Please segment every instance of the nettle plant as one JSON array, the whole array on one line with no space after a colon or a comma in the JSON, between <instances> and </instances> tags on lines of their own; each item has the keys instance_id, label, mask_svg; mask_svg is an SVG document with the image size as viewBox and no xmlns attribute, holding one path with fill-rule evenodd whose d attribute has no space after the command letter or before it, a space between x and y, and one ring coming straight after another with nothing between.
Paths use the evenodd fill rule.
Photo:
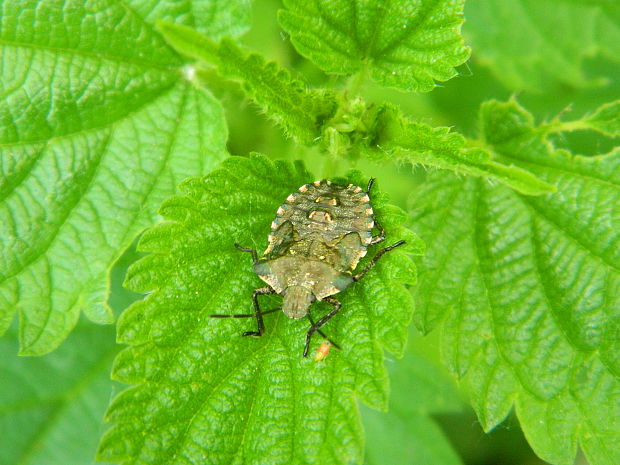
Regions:
<instances>
[{"instance_id":1,"label":"nettle plant","mask_svg":"<svg viewBox=\"0 0 620 465\"><path fill-rule=\"evenodd\" d=\"M471 54L461 35L464 1L285 0L277 20L297 51L333 78L325 88L310 88L304 80L242 45L241 37L250 25L248 1L96 0L0 1L2 70L0 214L0 331L18 335L20 355L41 356L54 350L74 331L71 342L50 356L19 364L6 337L2 342L0 463L72 463L66 447L52 448L69 424L80 424L89 445L99 440L97 461L134 464L363 464L365 439L356 402L387 410L389 381L385 355L403 356L411 320L422 334L440 330L442 356L469 399L485 431L493 429L514 409L529 443L541 458L555 464L572 464L579 447L592 465L620 464L620 148L582 157L571 150L566 134L580 129L611 141L620 136L620 101L609 101L572 120L564 114L539 123L516 99L486 101L479 109L479 132L474 138L407 114L394 102L370 103L361 96L370 83L407 92L427 92L456 76ZM236 249L234 243L263 252L277 208L298 188L319 179L365 187L371 175L350 168L365 161L427 168L411 174L410 203L391 206L378 181L371 196L374 215L384 228L388 244L406 240L338 296L343 308L323 329L341 347L319 363L302 356L308 320L292 320L279 311L264 316L266 331L261 338L238 337L255 328L254 320L212 319L211 314L252 313L252 290L263 285L252 269L251 256ZM503 55L494 60L498 73L522 89L559 74L583 85L579 47L614 58L620 32L617 6L560 2L558 17L544 19L560 31L538 40L560 41L549 59L536 63ZM276 161L280 154L229 156L223 106L211 92L217 86L241 92L293 141L291 152L303 153L304 162ZM420 362L394 382L409 383L403 413L418 425L426 463L458 463L427 417L441 393L457 394L440 383L441 372ZM138 236L142 257L130 266L124 286L146 296L130 305L117 320L118 353L107 332L78 320L82 311L92 323L112 323L115 319L108 302L111 267ZM497 29L508 15L517 24L522 6L513 1L472 2L471 19ZM107 366L114 356L112 378L123 383L107 407L105 428L88 427L89 398L108 400ZM540 53L534 34L524 26L497 33L497 43L522 40L522 49ZM494 54L481 26L471 36L488 62ZM364 269L381 246L371 246L356 270ZM317 320L331 309L324 301L310 308ZM264 309L282 306L281 296L264 296ZM316 334L309 351L316 351L323 339ZM561 41L573 33L577 44Z\"/></svg>"}]
</instances>

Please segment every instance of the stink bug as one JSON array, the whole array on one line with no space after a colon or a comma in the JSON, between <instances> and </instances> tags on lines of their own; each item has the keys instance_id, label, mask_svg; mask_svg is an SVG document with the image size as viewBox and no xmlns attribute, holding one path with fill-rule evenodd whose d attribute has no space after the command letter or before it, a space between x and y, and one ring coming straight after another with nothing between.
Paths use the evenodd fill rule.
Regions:
<instances>
[{"instance_id":1,"label":"stink bug","mask_svg":"<svg viewBox=\"0 0 620 465\"><path fill-rule=\"evenodd\" d=\"M232 318L255 317L257 321L257 331L244 332L243 336L262 336L265 331L262 315L279 310L279 308L261 312L258 300L259 295L278 294L283 296L282 310L289 318L298 319L306 316L312 325L307 332L303 357L307 356L312 335L317 332L337 348L341 348L322 333L320 328L340 310L341 303L333 296L363 277L386 252L406 243L402 240L378 251L368 265L357 274L352 274L360 259L366 255L368 247L379 243L385 240L384 230L375 219L369 195L374 179L370 179L366 191L355 185L341 186L325 180L303 185L295 192L289 195L284 203L278 208L276 216L272 223L268 246L259 260L256 250L234 245L238 250L250 253L253 259L253 267L258 276L269 285L255 290L252 296L254 314L228 315L210 315L217 318ZM334 308L315 323L309 312L311 304L316 301L325 301ZM379 231L377 235L372 234L373 227Z\"/></svg>"}]
</instances>

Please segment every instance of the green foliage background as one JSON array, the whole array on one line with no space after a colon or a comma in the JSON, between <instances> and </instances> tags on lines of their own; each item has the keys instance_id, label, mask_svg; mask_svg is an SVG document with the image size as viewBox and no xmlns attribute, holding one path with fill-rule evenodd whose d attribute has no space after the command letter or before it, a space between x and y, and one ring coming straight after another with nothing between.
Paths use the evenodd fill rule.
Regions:
<instances>
[{"instance_id":1,"label":"green foliage background","mask_svg":"<svg viewBox=\"0 0 620 465\"><path fill-rule=\"evenodd\" d=\"M606 0L444 0L413 2L380 2L368 0L258 1L236 1L94 0L0 1L0 333L0 464L60 465L100 463L355 463L393 464L573 463L620 464L620 177L620 5ZM375 204L391 241L407 238L409 249L394 254L342 298L348 312L326 327L344 347L321 364L299 360L304 327L272 315L266 320L270 334L255 357L255 341L236 338L248 322L207 320L206 314L248 308L251 289L259 284L245 259L229 247L234 240L262 249L274 211L287 193L316 178L340 176L362 185L370 175L378 179ZM144 233L136 253L134 236L163 218L167 222ZM196 424L192 445L176 440ZM177 30L157 22L163 20L192 29Z\"/></svg>"}]
</instances>

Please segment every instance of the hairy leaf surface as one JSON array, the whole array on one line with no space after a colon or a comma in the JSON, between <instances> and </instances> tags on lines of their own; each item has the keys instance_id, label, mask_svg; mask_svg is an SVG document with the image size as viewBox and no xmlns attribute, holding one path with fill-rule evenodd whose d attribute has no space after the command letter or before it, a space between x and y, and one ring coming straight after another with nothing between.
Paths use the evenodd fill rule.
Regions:
<instances>
[{"instance_id":1,"label":"hairy leaf surface","mask_svg":"<svg viewBox=\"0 0 620 465\"><path fill-rule=\"evenodd\" d=\"M404 117L396 107L385 106L378 114L374 131L374 138L369 146L371 158L378 161L389 160L419 164L428 167L446 169L457 173L480 177L501 183L523 194L538 195L555 191L554 185L537 178L531 173L508 162L504 163L493 156L492 152L480 147L468 147L465 137L445 127L433 127L426 124L412 121Z\"/></svg>"},{"instance_id":2,"label":"hairy leaf surface","mask_svg":"<svg viewBox=\"0 0 620 465\"><path fill-rule=\"evenodd\" d=\"M156 217L154 206L173 191L175 185L190 174L205 173L225 155L226 130L220 104L184 80L179 59L161 39L148 21L126 5L111 0L0 2L2 24L0 28L2 99L0 110L0 333L7 329L17 310L20 318L20 353L30 355L43 354L58 346L75 325L81 309L95 322L111 322L113 317L106 303L109 268L138 232ZM184 3L161 1L151 3L153 7L181 12L202 2ZM194 19L202 27L208 27L208 20ZM230 32L240 31L240 24Z\"/></svg>"},{"instance_id":3,"label":"hairy leaf surface","mask_svg":"<svg viewBox=\"0 0 620 465\"><path fill-rule=\"evenodd\" d=\"M507 103L489 102L481 110L481 125L485 142L504 162L509 160L559 187L556 193L531 198L473 179L461 180L451 176L433 176L412 198L413 224L422 237L431 242L427 256L421 262L420 284L417 291L420 309L415 320L419 328L427 332L443 322L443 349L447 362L470 390L472 402L486 430L500 423L514 405L528 440L540 457L554 464L572 464L579 444L593 465L620 463L620 366L618 352L620 301L620 152L585 158L556 150L546 138L547 129L537 129L531 115L513 101Z\"/></svg>"},{"instance_id":4,"label":"hairy leaf surface","mask_svg":"<svg viewBox=\"0 0 620 465\"><path fill-rule=\"evenodd\" d=\"M335 110L336 104L334 95L327 91L310 90L302 81L293 78L289 72L274 62L267 62L260 54L248 52L231 40L225 39L218 43L186 26L160 22L157 27L168 43L180 53L196 60L216 66L219 73L225 78L239 81L246 95L264 110L268 117L274 120L287 134L306 144L312 144L320 134L319 130L324 120L331 116Z\"/></svg>"},{"instance_id":5,"label":"hairy leaf surface","mask_svg":"<svg viewBox=\"0 0 620 465\"><path fill-rule=\"evenodd\" d=\"M463 0L380 1L376 0L285 0L286 9L279 13L280 24L290 34L292 43L300 53L310 59L326 72L340 74L368 73L379 84L408 91L431 91L435 86L435 81L447 81L457 74L455 67L465 62L469 56L469 49L465 47L460 32L462 22Z\"/></svg>"},{"instance_id":6,"label":"hairy leaf surface","mask_svg":"<svg viewBox=\"0 0 620 465\"><path fill-rule=\"evenodd\" d=\"M617 45L620 40L620 4L614 1L598 0L593 1L579 0L468 0L465 7L466 21L464 31L481 63L488 66L497 78L511 89L540 90L548 89L550 84L558 83L578 87L590 86L603 83L601 79L595 79L584 70L584 61L597 55L620 63L620 49ZM613 79L614 75L606 75L602 79Z\"/></svg>"},{"instance_id":7,"label":"hairy leaf surface","mask_svg":"<svg viewBox=\"0 0 620 465\"><path fill-rule=\"evenodd\" d=\"M138 248L150 254L131 267L126 282L134 291L151 292L145 299L131 306L119 320L118 340L131 345L116 358L113 377L132 386L114 399L106 415L112 426L101 441L99 458L133 464L325 463L344 464L361 462L363 438L355 397L376 408L387 408L387 375L383 362L384 349L402 355L412 308L412 298L405 286L416 279L413 265L404 252L420 253L420 242L400 225L406 217L398 208L385 205L381 195L373 196L377 215L387 231L390 243L403 238L410 244L387 255L363 280L341 293L342 309L323 329L344 348L340 351L334 349L323 364L302 356L308 321L287 319L281 311L265 317L266 333L262 338L242 338L241 333L256 328L254 319L210 319L209 314L252 313L251 295L254 289L264 285L252 271L250 256L233 248L235 242L261 250L265 248L272 220L279 205L300 186L314 179L299 165L294 166L255 155L251 159L231 157L207 177L189 179L181 185L182 194L166 200L159 211L168 220L146 231ZM278 307L281 297L261 298L263 308ZM331 307L316 303L311 310L316 319ZM310 350L315 351L321 341L315 337Z\"/></svg>"},{"instance_id":8,"label":"hairy leaf surface","mask_svg":"<svg viewBox=\"0 0 620 465\"><path fill-rule=\"evenodd\" d=\"M217 44L191 28L162 22L157 25L168 43L181 53L191 58L216 65L220 74L227 78L240 80L246 95L262 107L268 116L277 122L288 134L309 145L319 142L323 145L323 149L336 156L360 150L376 160L394 159L452 170L460 173L484 177L501 182L521 192L536 195L554 190L553 186L539 180L525 170L505 165L491 159L489 152L478 148L468 148L464 137L445 128L436 128L406 119L397 108L386 104L378 109L366 105L362 99L337 98L331 93L307 89L303 83L291 78L290 74L273 62L267 63L258 54L248 54L232 41L226 39Z\"/></svg>"}]
</instances>

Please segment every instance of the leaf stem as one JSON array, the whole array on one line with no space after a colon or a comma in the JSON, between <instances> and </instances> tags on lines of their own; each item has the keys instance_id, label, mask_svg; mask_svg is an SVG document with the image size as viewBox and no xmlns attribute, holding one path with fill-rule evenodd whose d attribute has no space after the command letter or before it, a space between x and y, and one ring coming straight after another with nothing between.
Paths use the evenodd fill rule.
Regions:
<instances>
[{"instance_id":1,"label":"leaf stem","mask_svg":"<svg viewBox=\"0 0 620 465\"><path fill-rule=\"evenodd\" d=\"M359 71L351 76L349 80L345 89L345 92L351 95L359 95L366 82L368 75L368 68L365 64Z\"/></svg>"},{"instance_id":2,"label":"leaf stem","mask_svg":"<svg viewBox=\"0 0 620 465\"><path fill-rule=\"evenodd\" d=\"M339 170L340 166L341 157L339 157L333 154L326 154L324 165L323 163L322 179L332 178L337 175Z\"/></svg>"},{"instance_id":3,"label":"leaf stem","mask_svg":"<svg viewBox=\"0 0 620 465\"><path fill-rule=\"evenodd\" d=\"M494 147L487 142L481 134L482 138L471 138L465 137L465 147L478 148L484 150L490 153L492 158L497 155Z\"/></svg>"},{"instance_id":4,"label":"leaf stem","mask_svg":"<svg viewBox=\"0 0 620 465\"><path fill-rule=\"evenodd\" d=\"M579 119L580 120L568 121L564 122L555 120L550 123L540 126L540 130L546 134L564 132L570 132L578 130L586 130L591 128L586 121Z\"/></svg>"}]
</instances>

